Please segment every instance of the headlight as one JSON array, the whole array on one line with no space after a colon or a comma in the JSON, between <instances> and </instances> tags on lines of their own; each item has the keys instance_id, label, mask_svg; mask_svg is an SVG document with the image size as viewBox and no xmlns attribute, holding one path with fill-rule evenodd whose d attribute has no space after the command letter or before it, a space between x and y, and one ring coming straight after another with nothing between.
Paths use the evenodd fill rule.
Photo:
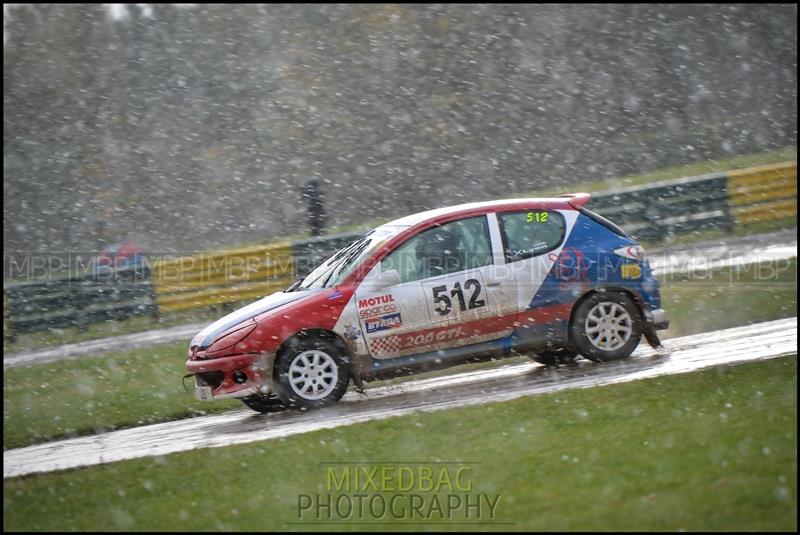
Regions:
<instances>
[{"instance_id":1,"label":"headlight","mask_svg":"<svg viewBox=\"0 0 800 535\"><path fill-rule=\"evenodd\" d=\"M240 342L250 334L257 327L258 323L252 323L221 338L214 342L206 351L209 352L214 352L226 349Z\"/></svg>"}]
</instances>

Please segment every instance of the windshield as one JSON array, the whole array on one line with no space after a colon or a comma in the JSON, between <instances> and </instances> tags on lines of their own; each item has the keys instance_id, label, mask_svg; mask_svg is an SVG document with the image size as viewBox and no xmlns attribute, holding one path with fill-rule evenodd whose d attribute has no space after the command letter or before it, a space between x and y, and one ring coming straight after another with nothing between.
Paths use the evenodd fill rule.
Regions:
<instances>
[{"instance_id":1,"label":"windshield","mask_svg":"<svg viewBox=\"0 0 800 535\"><path fill-rule=\"evenodd\" d=\"M349 245L337 251L300 281L291 287L289 291L325 288L336 285L348 275L372 252L389 239L408 227L402 226L382 226L370 231Z\"/></svg>"}]
</instances>

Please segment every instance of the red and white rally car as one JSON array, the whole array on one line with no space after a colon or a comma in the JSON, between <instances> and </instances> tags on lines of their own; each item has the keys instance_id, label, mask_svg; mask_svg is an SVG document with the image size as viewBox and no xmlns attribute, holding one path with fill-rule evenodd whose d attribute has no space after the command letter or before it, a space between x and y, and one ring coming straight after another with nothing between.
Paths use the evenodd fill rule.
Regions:
<instances>
[{"instance_id":1,"label":"red and white rally car","mask_svg":"<svg viewBox=\"0 0 800 535\"><path fill-rule=\"evenodd\" d=\"M596 362L628 358L644 333L650 345L659 346L656 330L669 326L660 304L660 289L640 246L617 226L585 208L589 194L572 194L553 198L508 200L468 204L418 213L377 227L335 254L288 289L263 298L211 324L192 339L186 366L195 375L197 396L201 399L236 397L257 411L268 412L280 407L315 408L339 400L352 380L360 390L364 382L401 374L450 366L467 360L526 354L545 364L565 363L581 355Z\"/></svg>"}]
</instances>

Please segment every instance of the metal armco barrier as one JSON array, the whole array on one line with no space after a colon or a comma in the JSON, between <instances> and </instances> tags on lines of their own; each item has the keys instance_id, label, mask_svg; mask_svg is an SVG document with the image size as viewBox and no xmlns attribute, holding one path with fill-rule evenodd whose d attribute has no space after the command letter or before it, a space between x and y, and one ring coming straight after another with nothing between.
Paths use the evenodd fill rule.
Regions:
<instances>
[{"instance_id":1,"label":"metal armco barrier","mask_svg":"<svg viewBox=\"0 0 800 535\"><path fill-rule=\"evenodd\" d=\"M797 161L778 164L761 166L742 170L731 171L727 173L728 181L727 187L730 197L731 210L736 224L742 226L757 223L793 217L797 216Z\"/></svg>"},{"instance_id":2,"label":"metal armco barrier","mask_svg":"<svg viewBox=\"0 0 800 535\"><path fill-rule=\"evenodd\" d=\"M118 270L112 274L84 275L41 281L4 284L4 337L9 340L14 334L128 318L137 315L169 312L251 301L287 287L298 277L306 274L329 255L359 237L363 232L352 232L329 236L200 254L158 261L148 268ZM589 208L617 223L637 239L659 241L674 235L708 229L731 228L797 218L797 168L796 161L666 181L594 194Z\"/></svg>"},{"instance_id":3,"label":"metal armco barrier","mask_svg":"<svg viewBox=\"0 0 800 535\"><path fill-rule=\"evenodd\" d=\"M594 194L588 207L618 224L638 240L661 241L673 235L721 228L727 231L752 224L794 218L797 213L797 161L781 163L666 181Z\"/></svg>"},{"instance_id":4,"label":"metal armco barrier","mask_svg":"<svg viewBox=\"0 0 800 535\"><path fill-rule=\"evenodd\" d=\"M168 312L255 299L289 286L293 280L294 262L291 242L279 243L177 258L156 262L152 269L152 282L159 311Z\"/></svg>"},{"instance_id":5,"label":"metal armco barrier","mask_svg":"<svg viewBox=\"0 0 800 535\"><path fill-rule=\"evenodd\" d=\"M295 276L298 277L306 275L334 252L351 243L366 232L367 229L359 232L352 232L326 236L297 241L292 244L292 249L295 260Z\"/></svg>"},{"instance_id":6,"label":"metal armco barrier","mask_svg":"<svg viewBox=\"0 0 800 535\"><path fill-rule=\"evenodd\" d=\"M11 284L4 287L4 299L7 310L8 329L4 325L4 336L8 336L60 327L83 327L89 324L112 320L126 319L133 316L154 314L156 310L153 296L149 270L145 267L110 270L96 274L49 280Z\"/></svg>"},{"instance_id":7,"label":"metal armco barrier","mask_svg":"<svg viewBox=\"0 0 800 535\"><path fill-rule=\"evenodd\" d=\"M588 207L619 225L637 239L655 241L661 241L674 234L683 234L694 231L721 228L730 231L732 224L730 206L727 188L727 176L723 173L702 176L662 182L601 193L593 195Z\"/></svg>"}]
</instances>

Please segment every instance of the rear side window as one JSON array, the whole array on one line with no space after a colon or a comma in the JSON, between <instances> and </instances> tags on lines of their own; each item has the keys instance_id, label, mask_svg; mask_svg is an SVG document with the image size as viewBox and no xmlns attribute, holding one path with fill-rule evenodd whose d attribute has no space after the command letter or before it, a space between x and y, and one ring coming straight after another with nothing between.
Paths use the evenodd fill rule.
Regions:
<instances>
[{"instance_id":1,"label":"rear side window","mask_svg":"<svg viewBox=\"0 0 800 535\"><path fill-rule=\"evenodd\" d=\"M549 252L557 248L564 238L566 225L564 216L559 212L554 210L532 210L534 211L514 212L497 214L502 232L506 262L514 262Z\"/></svg>"},{"instance_id":2,"label":"rear side window","mask_svg":"<svg viewBox=\"0 0 800 535\"><path fill-rule=\"evenodd\" d=\"M585 208L581 208L580 212L588 217L594 221L600 224L613 232L618 235L625 238L632 239L622 228L605 218L594 212Z\"/></svg>"}]
</instances>

